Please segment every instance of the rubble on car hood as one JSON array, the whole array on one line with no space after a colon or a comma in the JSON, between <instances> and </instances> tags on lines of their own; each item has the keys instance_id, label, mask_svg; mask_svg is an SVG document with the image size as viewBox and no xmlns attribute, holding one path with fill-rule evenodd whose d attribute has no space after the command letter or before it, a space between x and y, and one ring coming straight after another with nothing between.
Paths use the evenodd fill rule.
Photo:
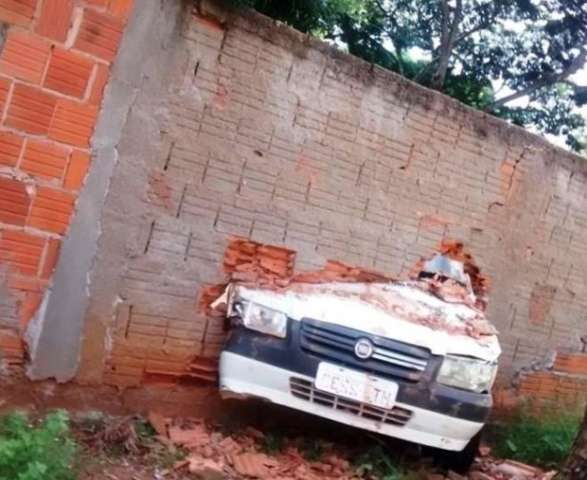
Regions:
<instances>
[{"instance_id":1,"label":"rubble on car hood","mask_svg":"<svg viewBox=\"0 0 587 480\"><path fill-rule=\"evenodd\" d=\"M432 257L422 260L409 272L408 279L401 281L379 273L330 261L322 270L278 276L254 262L239 265L223 297L215 302L216 307L224 302L251 301L283 312L295 320L310 318L361 330L371 334L428 347L433 354L443 355L450 354L471 356L489 361L496 361L500 353L496 329L486 318L484 312L487 302L488 282L461 243L446 241Z\"/></svg>"},{"instance_id":2,"label":"rubble on car hood","mask_svg":"<svg viewBox=\"0 0 587 480\"><path fill-rule=\"evenodd\" d=\"M481 312L461 303L448 303L425 291L415 282L403 283L374 284L354 283L349 284L333 283L315 285L305 284L294 284L280 291L234 285L231 294L233 299L251 301L285 313L292 319L310 318L361 330L371 334L428 347L433 354L444 355L449 354L468 355L490 361L496 360L500 352L495 330Z\"/></svg>"}]
</instances>

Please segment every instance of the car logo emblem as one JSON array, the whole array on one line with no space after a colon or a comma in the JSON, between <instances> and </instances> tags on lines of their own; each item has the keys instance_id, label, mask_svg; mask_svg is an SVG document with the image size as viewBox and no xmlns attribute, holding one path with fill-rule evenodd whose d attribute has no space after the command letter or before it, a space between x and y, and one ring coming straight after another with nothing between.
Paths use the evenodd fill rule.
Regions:
<instances>
[{"instance_id":1,"label":"car logo emblem","mask_svg":"<svg viewBox=\"0 0 587 480\"><path fill-rule=\"evenodd\" d=\"M371 357L374 351L373 345L368 339L364 339L364 338L357 341L354 348L355 355L359 358L365 360Z\"/></svg>"}]
</instances>

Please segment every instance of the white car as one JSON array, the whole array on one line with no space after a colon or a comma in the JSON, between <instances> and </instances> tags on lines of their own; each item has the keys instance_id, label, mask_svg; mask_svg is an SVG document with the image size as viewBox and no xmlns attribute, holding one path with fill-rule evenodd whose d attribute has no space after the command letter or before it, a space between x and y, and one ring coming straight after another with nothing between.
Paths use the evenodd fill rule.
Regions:
<instances>
[{"instance_id":1,"label":"white car","mask_svg":"<svg viewBox=\"0 0 587 480\"><path fill-rule=\"evenodd\" d=\"M224 298L233 327L221 355L220 368L220 390L226 397L256 397L356 427L432 447L458 452L474 443L490 412L492 401L490 391L495 378L500 349L495 329L487 321L471 288L471 283L461 264L439 254L424 265L420 277L409 282L292 284L282 289L273 290L234 283L230 285Z\"/></svg>"}]
</instances>

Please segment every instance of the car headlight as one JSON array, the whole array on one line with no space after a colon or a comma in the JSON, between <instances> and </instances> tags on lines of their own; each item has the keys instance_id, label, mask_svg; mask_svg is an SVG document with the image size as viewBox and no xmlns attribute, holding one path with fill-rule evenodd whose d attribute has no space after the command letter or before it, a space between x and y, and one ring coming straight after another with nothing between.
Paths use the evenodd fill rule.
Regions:
<instances>
[{"instance_id":1,"label":"car headlight","mask_svg":"<svg viewBox=\"0 0 587 480\"><path fill-rule=\"evenodd\" d=\"M244 326L250 329L281 338L285 338L287 334L287 317L284 313L249 301L244 307L243 320Z\"/></svg>"},{"instance_id":2,"label":"car headlight","mask_svg":"<svg viewBox=\"0 0 587 480\"><path fill-rule=\"evenodd\" d=\"M496 376L498 364L468 357L452 356L446 356L443 361L441 368L437 376L437 382L445 385L454 387L479 393L488 392L490 391Z\"/></svg>"}]
</instances>

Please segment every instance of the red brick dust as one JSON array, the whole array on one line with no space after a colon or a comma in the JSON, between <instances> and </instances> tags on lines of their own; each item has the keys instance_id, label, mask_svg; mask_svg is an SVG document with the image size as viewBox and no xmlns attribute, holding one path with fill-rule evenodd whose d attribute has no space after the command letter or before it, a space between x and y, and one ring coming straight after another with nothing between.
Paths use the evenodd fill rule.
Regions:
<instances>
[{"instance_id":1,"label":"red brick dust","mask_svg":"<svg viewBox=\"0 0 587 480\"><path fill-rule=\"evenodd\" d=\"M530 323L537 325L544 325L550 312L557 290L556 287L550 286L549 285L535 284L531 293L529 305L529 315L528 315Z\"/></svg>"},{"instance_id":2,"label":"red brick dust","mask_svg":"<svg viewBox=\"0 0 587 480\"><path fill-rule=\"evenodd\" d=\"M155 172L150 175L149 180L149 190L148 192L149 200L157 204L161 204L166 210L173 210L172 191L163 174L160 172Z\"/></svg>"}]
</instances>

